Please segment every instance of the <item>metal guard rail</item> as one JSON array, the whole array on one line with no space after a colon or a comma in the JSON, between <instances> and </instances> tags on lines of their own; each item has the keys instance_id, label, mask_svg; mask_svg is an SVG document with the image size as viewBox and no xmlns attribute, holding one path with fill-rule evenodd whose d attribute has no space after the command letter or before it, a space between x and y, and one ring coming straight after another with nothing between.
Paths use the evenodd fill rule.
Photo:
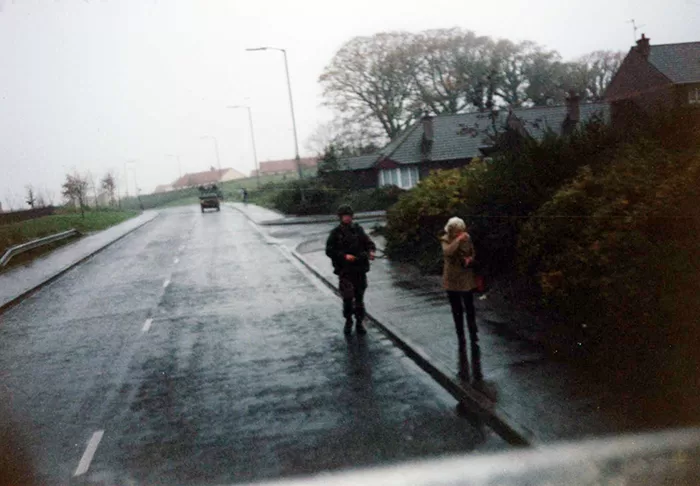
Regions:
<instances>
[{"instance_id":1,"label":"metal guard rail","mask_svg":"<svg viewBox=\"0 0 700 486\"><path fill-rule=\"evenodd\" d=\"M12 257L39 247L79 235L82 233L75 229L70 229L70 230L56 234L11 247L5 252L0 260L0 267L5 267Z\"/></svg>"}]
</instances>

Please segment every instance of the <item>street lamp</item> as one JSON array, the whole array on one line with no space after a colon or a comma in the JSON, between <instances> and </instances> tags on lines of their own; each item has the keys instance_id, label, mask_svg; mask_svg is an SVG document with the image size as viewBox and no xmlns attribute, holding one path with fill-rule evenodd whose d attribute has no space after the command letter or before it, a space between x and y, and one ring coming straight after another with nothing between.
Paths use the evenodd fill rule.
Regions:
<instances>
[{"instance_id":1,"label":"street lamp","mask_svg":"<svg viewBox=\"0 0 700 486\"><path fill-rule=\"evenodd\" d=\"M218 140L217 137L209 135L205 135L200 138L203 139L212 139L214 142L215 149L218 168L219 170L219 178L220 180L222 176L220 160L218 144Z\"/></svg>"},{"instance_id":2,"label":"street lamp","mask_svg":"<svg viewBox=\"0 0 700 486\"><path fill-rule=\"evenodd\" d=\"M250 128L250 131L256 172L256 182L258 187L260 187L260 170L258 162L255 140L253 127L252 112L250 106L244 105L234 105L232 106L227 106L228 109L236 109L243 108L247 109Z\"/></svg>"},{"instance_id":3,"label":"street lamp","mask_svg":"<svg viewBox=\"0 0 700 486\"><path fill-rule=\"evenodd\" d=\"M181 161L180 155L170 154L165 154L166 157L172 157L177 159L178 163L179 178L182 178Z\"/></svg>"},{"instance_id":4,"label":"street lamp","mask_svg":"<svg viewBox=\"0 0 700 486\"><path fill-rule=\"evenodd\" d=\"M293 100L291 86L287 57L287 53L285 49L272 47L259 47L255 48L249 48L245 51L255 51L276 50L282 52L284 56L284 60L290 106L292 119L295 148L295 159L300 180L302 177L302 172L300 160L296 125Z\"/></svg>"}]
</instances>

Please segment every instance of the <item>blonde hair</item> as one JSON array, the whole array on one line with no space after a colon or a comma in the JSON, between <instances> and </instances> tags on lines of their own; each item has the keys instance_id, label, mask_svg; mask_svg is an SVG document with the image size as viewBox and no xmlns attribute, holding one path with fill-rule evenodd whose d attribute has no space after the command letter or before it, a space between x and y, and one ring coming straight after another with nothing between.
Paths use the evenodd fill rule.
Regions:
<instances>
[{"instance_id":1,"label":"blonde hair","mask_svg":"<svg viewBox=\"0 0 700 486\"><path fill-rule=\"evenodd\" d=\"M457 232L462 231L466 231L466 226L465 221L458 217L451 217L444 228L444 230L447 236L450 239L454 238Z\"/></svg>"}]
</instances>

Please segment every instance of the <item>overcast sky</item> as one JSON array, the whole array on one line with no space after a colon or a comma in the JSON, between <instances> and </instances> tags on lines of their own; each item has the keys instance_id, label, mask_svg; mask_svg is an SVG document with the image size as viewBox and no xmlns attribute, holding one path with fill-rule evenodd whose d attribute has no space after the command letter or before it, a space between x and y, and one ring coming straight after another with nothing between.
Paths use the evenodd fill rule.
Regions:
<instances>
[{"instance_id":1,"label":"overcast sky","mask_svg":"<svg viewBox=\"0 0 700 486\"><path fill-rule=\"evenodd\" d=\"M384 31L463 27L484 35L534 41L559 51L566 60L597 49L628 50L634 38L629 19L634 18L654 44L700 40L700 0L501 0L497 2L466 0L357 0L346 2L321 0L0 0L0 203L20 206L25 186L30 183L59 197L61 183L67 171L91 171L97 179L111 168L124 180L125 162L129 160L129 187L133 194L136 180L145 193L178 177L177 160L165 154L180 154L183 173L204 170L217 164L213 140L200 137L213 135L219 140L221 164L248 174L254 168L246 110L227 110L226 105L247 104L252 106L259 159L293 158L294 149L282 54L274 51L246 53L244 48L266 45L287 48L302 156L306 140L318 124L331 117L322 104L317 78L336 50L351 37Z\"/></svg>"}]
</instances>

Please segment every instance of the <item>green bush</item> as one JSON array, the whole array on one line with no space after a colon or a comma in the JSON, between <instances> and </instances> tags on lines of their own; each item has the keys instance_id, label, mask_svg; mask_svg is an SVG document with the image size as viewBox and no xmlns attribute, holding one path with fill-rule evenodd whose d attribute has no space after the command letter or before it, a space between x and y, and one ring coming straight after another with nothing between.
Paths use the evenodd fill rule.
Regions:
<instances>
[{"instance_id":1,"label":"green bush","mask_svg":"<svg viewBox=\"0 0 700 486\"><path fill-rule=\"evenodd\" d=\"M283 185L277 187L273 203L275 208L286 214L303 215L329 213L329 208L333 208L337 196L336 191L324 185L316 179L305 179L291 181Z\"/></svg>"},{"instance_id":2,"label":"green bush","mask_svg":"<svg viewBox=\"0 0 700 486\"><path fill-rule=\"evenodd\" d=\"M574 181L560 189L549 202L543 205L524 227L518 242L521 270L537 277L547 304L556 309L578 326L589 343L613 348L623 342L638 349L650 346L655 348L668 341L677 342L677 336L686 336L695 327L700 308L697 298L700 291L700 162L698 149L682 151L665 149L657 142L639 141L621 149L606 166L598 169L582 168Z\"/></svg>"},{"instance_id":3,"label":"green bush","mask_svg":"<svg viewBox=\"0 0 700 486\"><path fill-rule=\"evenodd\" d=\"M396 202L404 190L394 187L390 187L374 189L354 190L349 189L345 190L328 186L324 181L318 178L301 180L295 180L282 183L266 184L259 189L254 189L249 192L249 202L292 215L333 214L338 206L342 204L350 204L356 212L382 210L386 209ZM305 202L302 202L301 193L302 188L304 192Z\"/></svg>"},{"instance_id":4,"label":"green bush","mask_svg":"<svg viewBox=\"0 0 700 486\"><path fill-rule=\"evenodd\" d=\"M475 161L469 167L455 170L437 171L418 183L417 187L401 196L396 204L388 210L386 235L387 239L386 252L392 259L416 263L425 271L434 271L440 266L441 258L439 241L437 236L449 217L456 214L461 214L463 203L470 191L477 191L476 187L488 169L484 162Z\"/></svg>"},{"instance_id":5,"label":"green bush","mask_svg":"<svg viewBox=\"0 0 700 486\"><path fill-rule=\"evenodd\" d=\"M351 190L337 197L335 204L336 207L342 204L348 204L352 206L355 212L386 210L395 204L406 191L395 186L389 186L373 189Z\"/></svg>"},{"instance_id":6,"label":"green bush","mask_svg":"<svg viewBox=\"0 0 700 486\"><path fill-rule=\"evenodd\" d=\"M520 227L529 215L550 198L562 184L574 177L581 165L594 164L617 143L615 133L599 120L593 121L569 137L563 138L550 134L541 141L521 139L488 162L475 160L466 168L449 171L438 171L419 183L418 187L402 198L389 214L387 233L387 250L392 258L417 262L424 271L440 271L440 248L437 234L450 216L459 216L467 221L481 262L492 274L510 270L515 264L517 235Z\"/></svg>"}]
</instances>

